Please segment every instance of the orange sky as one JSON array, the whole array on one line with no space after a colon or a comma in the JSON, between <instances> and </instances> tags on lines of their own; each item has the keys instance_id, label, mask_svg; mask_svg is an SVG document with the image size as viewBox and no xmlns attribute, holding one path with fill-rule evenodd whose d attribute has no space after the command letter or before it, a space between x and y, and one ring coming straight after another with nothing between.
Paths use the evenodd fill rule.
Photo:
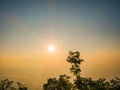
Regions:
<instances>
[{"instance_id":1,"label":"orange sky","mask_svg":"<svg viewBox=\"0 0 120 90\"><path fill-rule=\"evenodd\" d=\"M49 1L51 0L30 1L29 2L25 1L20 1L22 2L12 0L14 1L7 1L9 2L0 1L0 79L8 78L15 81L20 81L24 83L32 90L40 90L44 82L46 82L47 78L53 77L57 77L61 74L66 74L72 76L69 70L70 64L65 61L69 51L80 51L81 57L85 60L81 65L82 73L81 71L82 76L88 77L92 77L93 79L97 79L101 77L105 77L109 80L116 76L120 77L120 35L120 7L119 2L110 1L94 1L92 2L88 0L87 2L74 0L75 1L69 0L70 1L55 0ZM51 53L48 50L48 46L51 44L55 45L55 52Z\"/></svg>"}]
</instances>

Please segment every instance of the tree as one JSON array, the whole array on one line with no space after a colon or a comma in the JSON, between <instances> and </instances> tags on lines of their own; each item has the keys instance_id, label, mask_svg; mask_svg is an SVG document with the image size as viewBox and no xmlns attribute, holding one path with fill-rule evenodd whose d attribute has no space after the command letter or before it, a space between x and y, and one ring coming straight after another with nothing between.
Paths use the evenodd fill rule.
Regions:
<instances>
[{"instance_id":1,"label":"tree","mask_svg":"<svg viewBox=\"0 0 120 90\"><path fill-rule=\"evenodd\" d=\"M50 78L46 81L48 82L43 85L43 90L71 90L72 86L72 83L70 81L70 77L64 74L65 75L60 75L58 79L54 78Z\"/></svg>"},{"instance_id":2,"label":"tree","mask_svg":"<svg viewBox=\"0 0 120 90\"><path fill-rule=\"evenodd\" d=\"M18 88L20 90L28 90L26 86L24 85L26 84L22 84L19 82L17 82Z\"/></svg>"},{"instance_id":3,"label":"tree","mask_svg":"<svg viewBox=\"0 0 120 90\"><path fill-rule=\"evenodd\" d=\"M17 81L18 88L16 88L12 86L14 82L10 80L6 79L5 80L1 80L0 83L0 90L28 90L26 86L18 82Z\"/></svg>"},{"instance_id":4,"label":"tree","mask_svg":"<svg viewBox=\"0 0 120 90\"><path fill-rule=\"evenodd\" d=\"M74 76L75 74L76 78L78 78L80 77L80 74L81 70L79 65L81 64L82 61L83 63L83 59L80 59L80 53L78 51L74 52L70 51L69 54L69 56L68 56L66 61L72 64L72 67L70 68L71 74L72 72Z\"/></svg>"},{"instance_id":5,"label":"tree","mask_svg":"<svg viewBox=\"0 0 120 90\"><path fill-rule=\"evenodd\" d=\"M81 89L82 89L81 85L82 86L80 74L81 71L80 66L81 62L83 62L83 59L80 59L80 52L77 51L75 52L70 51L66 61L72 64L72 67L70 68L71 74L72 72L75 77L76 75L76 79L73 81L75 81L74 84L74 88Z\"/></svg>"},{"instance_id":6,"label":"tree","mask_svg":"<svg viewBox=\"0 0 120 90\"><path fill-rule=\"evenodd\" d=\"M107 82L105 78L101 78L97 80L92 80L92 78L85 78L80 76L81 71L80 66L81 62L83 62L83 59L80 59L80 53L78 51L74 52L70 51L66 61L70 63L71 63L72 67L70 68L71 74L72 72L75 77L76 75L76 79L75 79L73 84L75 89L80 90L120 90L120 79L116 77L115 79L110 80L110 82Z\"/></svg>"},{"instance_id":7,"label":"tree","mask_svg":"<svg viewBox=\"0 0 120 90\"><path fill-rule=\"evenodd\" d=\"M120 78L116 77L115 78L115 79L110 80L110 90L120 90Z\"/></svg>"},{"instance_id":8,"label":"tree","mask_svg":"<svg viewBox=\"0 0 120 90\"><path fill-rule=\"evenodd\" d=\"M59 79L58 80L58 89L56 90L71 90L72 86L72 82L71 84L70 79L71 77L64 74L65 75L60 75Z\"/></svg>"},{"instance_id":9,"label":"tree","mask_svg":"<svg viewBox=\"0 0 120 90\"><path fill-rule=\"evenodd\" d=\"M0 83L0 90L7 90L5 89L11 88L11 87L13 83L14 82L7 79L3 80L1 80Z\"/></svg>"},{"instance_id":10,"label":"tree","mask_svg":"<svg viewBox=\"0 0 120 90\"><path fill-rule=\"evenodd\" d=\"M77 51L75 52L70 51L68 56L66 60L69 64L70 62L72 67L70 68L70 72L73 73L74 76L76 77L74 81L73 82L72 84L70 81L70 77L64 74L65 75L61 75L60 74L59 79L54 78L50 78L46 81L48 82L43 85L43 90L120 90L120 78L116 77L114 77L116 78L109 81L111 82L106 81L106 79L104 78L100 78L97 80L92 80L92 78L81 77L81 72L80 65L82 61L83 63L83 59L80 58L80 52Z\"/></svg>"},{"instance_id":11,"label":"tree","mask_svg":"<svg viewBox=\"0 0 120 90\"><path fill-rule=\"evenodd\" d=\"M48 82L43 85L43 90L57 90L57 86L58 80L55 78L50 78L46 81Z\"/></svg>"}]
</instances>

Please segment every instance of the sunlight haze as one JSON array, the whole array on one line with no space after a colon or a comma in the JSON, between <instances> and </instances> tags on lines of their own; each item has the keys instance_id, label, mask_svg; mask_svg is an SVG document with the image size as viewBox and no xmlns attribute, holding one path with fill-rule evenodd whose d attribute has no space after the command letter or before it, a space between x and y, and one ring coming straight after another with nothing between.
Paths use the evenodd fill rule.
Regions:
<instances>
[{"instance_id":1,"label":"sunlight haze","mask_svg":"<svg viewBox=\"0 0 120 90\"><path fill-rule=\"evenodd\" d=\"M85 60L81 65L81 75L87 77L91 77L95 79L102 77L107 78L108 81L116 76L120 78L120 18L120 0L39 0L29 0L31 1L25 0L20 1L14 0L1 0L0 3L0 80L7 78L15 81L19 81L26 84L30 89L28 90L41 90L43 83L47 81L48 78L53 77L57 77L62 74L72 75L69 70L70 66L66 61L67 56L69 51L79 51L81 56L80 57ZM50 43L54 44L53 46L49 46Z\"/></svg>"}]
</instances>

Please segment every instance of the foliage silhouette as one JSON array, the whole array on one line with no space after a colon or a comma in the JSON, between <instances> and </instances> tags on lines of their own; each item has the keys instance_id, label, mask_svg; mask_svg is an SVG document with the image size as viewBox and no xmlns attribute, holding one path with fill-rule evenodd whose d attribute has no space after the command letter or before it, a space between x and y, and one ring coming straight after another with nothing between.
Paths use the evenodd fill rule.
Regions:
<instances>
[{"instance_id":1,"label":"foliage silhouette","mask_svg":"<svg viewBox=\"0 0 120 90\"><path fill-rule=\"evenodd\" d=\"M43 90L71 90L72 88L72 83L70 81L70 77L64 74L65 75L60 75L59 79L54 78L50 78L46 81L48 82L43 85Z\"/></svg>"},{"instance_id":2,"label":"foliage silhouette","mask_svg":"<svg viewBox=\"0 0 120 90\"><path fill-rule=\"evenodd\" d=\"M115 79L110 80L110 89L113 90L120 90L120 78L116 77L115 78Z\"/></svg>"},{"instance_id":3,"label":"foliage silhouette","mask_svg":"<svg viewBox=\"0 0 120 90\"><path fill-rule=\"evenodd\" d=\"M11 88L11 86L13 83L14 82L7 79L3 80L1 80L0 83L0 90L7 90L5 89Z\"/></svg>"},{"instance_id":4,"label":"foliage silhouette","mask_svg":"<svg viewBox=\"0 0 120 90\"><path fill-rule=\"evenodd\" d=\"M79 65L80 65L82 61L83 63L83 59L80 59L80 53L78 51L74 52L70 51L69 54L69 56L68 56L66 61L72 64L72 67L70 69L71 73L74 73L72 74L76 76L76 78L79 78L81 70Z\"/></svg>"},{"instance_id":5,"label":"foliage silhouette","mask_svg":"<svg viewBox=\"0 0 120 90\"><path fill-rule=\"evenodd\" d=\"M27 86L26 88L25 83L24 85L19 82L17 82L17 83L19 90L27 90Z\"/></svg>"},{"instance_id":6,"label":"foliage silhouette","mask_svg":"<svg viewBox=\"0 0 120 90\"><path fill-rule=\"evenodd\" d=\"M77 51L75 52L70 51L68 56L67 57L66 61L69 63L71 63L72 68L71 66L70 71L70 72L74 74L73 75L77 78L73 81L73 83L70 82L70 77L66 75L61 75L60 74L59 79L53 78L49 78L47 81L47 83L43 84L43 90L120 90L120 78L116 77L108 82L105 78L100 78L97 80L92 80L92 78L81 77L81 71L80 66L81 62L85 61L84 60L80 58L80 52Z\"/></svg>"},{"instance_id":7,"label":"foliage silhouette","mask_svg":"<svg viewBox=\"0 0 120 90\"><path fill-rule=\"evenodd\" d=\"M17 82L18 88L13 87L12 85L14 82L10 80L6 79L5 80L1 80L0 83L0 90L28 90L27 87L19 82Z\"/></svg>"},{"instance_id":8,"label":"foliage silhouette","mask_svg":"<svg viewBox=\"0 0 120 90\"><path fill-rule=\"evenodd\" d=\"M120 78L116 77L108 82L105 78L100 78L97 80L93 80L92 78L82 77L81 75L81 71L80 66L81 62L85 61L84 60L80 58L80 52L77 51L75 52L70 51L68 56L67 57L66 61L71 64L70 72L72 73L75 78L75 80L73 80L73 82L70 81L71 77L67 75L63 74L64 75L60 75L58 79L56 78L51 78L47 79L47 82L43 84L43 90L120 90ZM0 90L28 90L28 88L23 84L19 82L16 82L18 86L18 88L13 87L13 84L14 82L10 80L6 79L5 80L1 80L0 83Z\"/></svg>"}]
</instances>

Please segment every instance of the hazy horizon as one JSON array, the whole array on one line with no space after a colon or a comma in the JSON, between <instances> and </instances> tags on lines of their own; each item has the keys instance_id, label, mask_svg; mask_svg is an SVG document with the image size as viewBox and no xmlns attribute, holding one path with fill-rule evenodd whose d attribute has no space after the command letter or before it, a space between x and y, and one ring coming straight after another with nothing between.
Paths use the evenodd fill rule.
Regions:
<instances>
[{"instance_id":1,"label":"hazy horizon","mask_svg":"<svg viewBox=\"0 0 120 90\"><path fill-rule=\"evenodd\" d=\"M5 0L1 0L0 3L0 80L3 79L8 78L15 81L19 81L26 84L31 90L40 90L43 84L48 78L53 77L57 77L62 74L71 75L69 70L70 66L66 61L67 56L69 51L78 51L81 53L81 57L85 61L80 65L82 71L81 75L85 77L92 77L93 79L97 79L101 77L106 78L108 80L114 78L115 76L120 77L120 18L120 0L90 0L92 1L86 0L39 0L41 1L35 0L25 1ZM48 50L48 46L52 44L55 46L55 51L51 53Z\"/></svg>"}]
</instances>

